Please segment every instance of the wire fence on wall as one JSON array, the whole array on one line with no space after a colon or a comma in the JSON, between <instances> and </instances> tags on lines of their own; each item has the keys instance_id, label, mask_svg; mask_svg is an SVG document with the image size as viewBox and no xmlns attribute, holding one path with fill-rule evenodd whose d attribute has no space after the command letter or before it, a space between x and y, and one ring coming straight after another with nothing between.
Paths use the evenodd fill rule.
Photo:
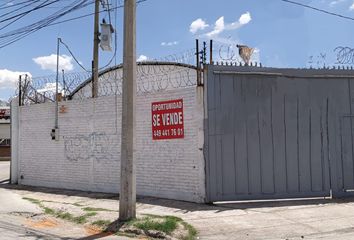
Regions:
<instances>
[{"instance_id":1,"label":"wire fence on wall","mask_svg":"<svg viewBox=\"0 0 354 240\"><path fill-rule=\"evenodd\" d=\"M137 94L149 94L157 92L182 88L196 86L197 82L197 73L196 68L190 65L179 63L155 62L142 62L137 65ZM18 92L21 101L21 105L28 105L55 101L56 85L56 74L49 76L32 78L28 76L21 76L20 85ZM58 97L65 100L80 99L92 98L92 91L91 74L87 72L67 73L61 72L58 78ZM116 67L107 69L101 72L98 81L98 96L122 95L122 86L123 76L122 65Z\"/></svg>"}]
</instances>

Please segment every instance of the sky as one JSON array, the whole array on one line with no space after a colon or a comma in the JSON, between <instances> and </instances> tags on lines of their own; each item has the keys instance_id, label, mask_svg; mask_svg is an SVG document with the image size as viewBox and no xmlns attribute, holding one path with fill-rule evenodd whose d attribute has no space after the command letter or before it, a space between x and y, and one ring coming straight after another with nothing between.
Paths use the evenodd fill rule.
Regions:
<instances>
[{"instance_id":1,"label":"sky","mask_svg":"<svg viewBox=\"0 0 354 240\"><path fill-rule=\"evenodd\" d=\"M253 61L261 62L263 66L283 68L287 67L296 68L330 66L336 65L336 56L334 49L339 46L345 46L354 48L354 21L333 16L278 0L220 0L216 1L206 0L147 0L138 4L137 11L137 57L139 61L156 59L160 60L179 59L195 49L195 39L208 42L214 39L214 60L238 59L235 49L236 44L245 44L255 49ZM91 69L93 38L93 15L64 23L46 27L16 42L5 47L0 47L0 99L8 99L15 94L19 74L26 73L33 77L45 76L55 74L56 68L56 50L58 36L68 46L81 65L87 69ZM0 43L1 35L32 23L43 18L67 5L75 0L61 0L57 3L30 13L9 26L5 26L6 22L0 22ZM293 0L301 3L354 18L354 0ZM123 31L123 8L111 12L111 22L116 31L117 37L117 52L109 66L122 63ZM60 68L68 72L79 72L83 71L66 48L61 43L60 48ZM0 0L0 21L18 4L27 0ZM90 5L67 15L57 21L60 21L94 12L94 5ZM100 67L107 66L114 53L100 50ZM123 0L109 0L112 8L123 3ZM109 22L109 16L107 12L103 12L100 17ZM194 56L189 55L188 63L193 63Z\"/></svg>"}]
</instances>

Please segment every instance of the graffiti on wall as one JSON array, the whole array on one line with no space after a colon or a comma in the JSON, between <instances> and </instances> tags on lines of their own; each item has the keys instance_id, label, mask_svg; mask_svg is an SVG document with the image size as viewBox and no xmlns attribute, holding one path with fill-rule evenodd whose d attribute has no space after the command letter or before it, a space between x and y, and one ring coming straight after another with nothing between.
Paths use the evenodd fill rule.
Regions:
<instances>
[{"instance_id":1,"label":"graffiti on wall","mask_svg":"<svg viewBox=\"0 0 354 240\"><path fill-rule=\"evenodd\" d=\"M106 160L111 160L118 161L117 157L119 154L118 150L119 148L119 140L117 135L109 135L105 133L100 133L94 132L88 135L77 135L70 137L65 137L64 143L65 147L65 155L68 160L71 161L87 160L92 159L97 161Z\"/></svg>"}]
</instances>

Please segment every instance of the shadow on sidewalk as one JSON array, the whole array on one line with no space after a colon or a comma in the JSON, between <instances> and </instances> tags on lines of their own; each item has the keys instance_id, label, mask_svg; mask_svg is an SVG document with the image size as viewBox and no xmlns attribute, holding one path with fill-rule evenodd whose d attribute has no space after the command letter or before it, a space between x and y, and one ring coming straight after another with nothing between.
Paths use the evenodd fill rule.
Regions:
<instances>
[{"instance_id":1,"label":"shadow on sidewalk","mask_svg":"<svg viewBox=\"0 0 354 240\"><path fill-rule=\"evenodd\" d=\"M173 211L185 213L199 211L213 211L216 213L231 210L235 210L237 209L242 210L260 208L270 208L314 205L333 204L342 204L354 202L354 198L333 199L329 198L296 199L280 200L252 201L227 202L208 204L196 203L151 197L137 196L137 204L145 204L176 209ZM93 199L103 199L119 201L119 194L102 193L73 190L48 188L44 187L39 187L5 184L0 184L0 188L12 190L20 190L32 192L37 192L56 195L81 197Z\"/></svg>"}]
</instances>

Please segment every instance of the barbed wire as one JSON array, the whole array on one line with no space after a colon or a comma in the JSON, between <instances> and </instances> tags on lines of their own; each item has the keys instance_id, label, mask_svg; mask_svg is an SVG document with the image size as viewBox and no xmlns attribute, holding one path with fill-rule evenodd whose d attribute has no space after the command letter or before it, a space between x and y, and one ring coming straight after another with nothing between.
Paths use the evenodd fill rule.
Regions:
<instances>
[{"instance_id":1,"label":"barbed wire","mask_svg":"<svg viewBox=\"0 0 354 240\"><path fill-rule=\"evenodd\" d=\"M193 66L176 63L163 63L153 62L151 63L139 63L137 67L137 94L147 94L161 91L196 86L196 71ZM27 76L26 81L22 81L21 87L22 99L22 105L27 105L47 102L55 100L56 82L56 75L31 78ZM75 73L60 73L59 78L58 91L64 100L77 99L84 99L91 98L92 91L91 74L86 72L77 72ZM102 96L121 95L122 91L123 72L121 65L113 69L109 69L100 75L98 81L98 96Z\"/></svg>"},{"instance_id":2,"label":"barbed wire","mask_svg":"<svg viewBox=\"0 0 354 240\"><path fill-rule=\"evenodd\" d=\"M141 95L144 94L149 94L157 92L181 88L191 87L196 85L196 70L192 68L188 68L183 66L175 66L176 68L171 70L169 65L138 65L137 70L137 94ZM122 68L120 68L108 72L100 76L98 80L98 96L122 95L122 89L123 73ZM90 80L89 82L83 83L79 89L72 95L72 99L85 99L91 97L91 89L92 85Z\"/></svg>"},{"instance_id":3,"label":"barbed wire","mask_svg":"<svg viewBox=\"0 0 354 240\"><path fill-rule=\"evenodd\" d=\"M225 64L243 66L251 65L253 66L262 65L257 58L255 53L251 58L249 64L245 63L244 61L239 54L239 50L237 46L237 43L227 43L214 40L213 43L213 60L214 64Z\"/></svg>"},{"instance_id":4,"label":"barbed wire","mask_svg":"<svg viewBox=\"0 0 354 240\"><path fill-rule=\"evenodd\" d=\"M335 64L346 64L353 65L354 63L354 48L346 47L339 46L334 49L334 52L336 53L336 57L337 63Z\"/></svg>"},{"instance_id":5,"label":"barbed wire","mask_svg":"<svg viewBox=\"0 0 354 240\"><path fill-rule=\"evenodd\" d=\"M181 51L177 53L169 54L168 55L156 58L149 59L150 62L150 60L158 62L184 63L185 64L195 65L196 53L195 47L190 49L186 49ZM170 67L174 67L172 64Z\"/></svg>"}]
</instances>

